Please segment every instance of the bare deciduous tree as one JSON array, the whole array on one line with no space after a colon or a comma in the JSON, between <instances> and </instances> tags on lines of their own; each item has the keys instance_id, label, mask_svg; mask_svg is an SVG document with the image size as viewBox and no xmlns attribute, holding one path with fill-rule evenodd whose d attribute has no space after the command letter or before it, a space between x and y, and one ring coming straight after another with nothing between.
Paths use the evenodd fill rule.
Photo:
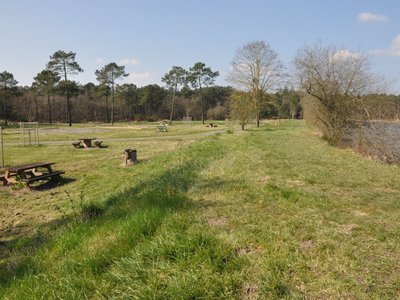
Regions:
<instances>
[{"instance_id":1,"label":"bare deciduous tree","mask_svg":"<svg viewBox=\"0 0 400 300\"><path fill-rule=\"evenodd\" d=\"M311 46L307 46L299 50L294 62L296 69L296 76L299 82L300 88L309 95L311 95L314 108L314 116L318 127L321 131L325 139L331 144L336 145L341 139L350 125L352 118L360 109L364 110L362 94L363 95L373 91L377 88L377 77L371 73L368 59L360 53L354 53L347 50L322 46L319 42Z\"/></svg>"},{"instance_id":2,"label":"bare deciduous tree","mask_svg":"<svg viewBox=\"0 0 400 300\"><path fill-rule=\"evenodd\" d=\"M231 64L231 70L227 78L228 81L238 88L251 93L255 107L257 126L259 126L261 106L264 94L278 85L283 74L283 63L279 60L277 52L274 51L269 44L263 41L256 41L247 44L241 48L237 49L236 54Z\"/></svg>"}]
</instances>

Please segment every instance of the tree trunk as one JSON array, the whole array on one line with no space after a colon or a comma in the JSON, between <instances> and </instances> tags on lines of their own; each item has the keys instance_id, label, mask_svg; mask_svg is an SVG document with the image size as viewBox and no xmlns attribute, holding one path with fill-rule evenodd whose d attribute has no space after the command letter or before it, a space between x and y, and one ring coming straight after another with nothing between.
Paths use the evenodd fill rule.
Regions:
<instances>
[{"instance_id":1,"label":"tree trunk","mask_svg":"<svg viewBox=\"0 0 400 300\"><path fill-rule=\"evenodd\" d=\"M55 112L56 111L57 113L57 105L55 103L55 98L54 89L52 92L52 102L51 100L52 104L54 104L56 108ZM58 117L57 119L57 114L55 114L55 121L56 123L58 118L59 119Z\"/></svg>"},{"instance_id":2,"label":"tree trunk","mask_svg":"<svg viewBox=\"0 0 400 300\"><path fill-rule=\"evenodd\" d=\"M256 91L256 126L259 127L260 125L260 103L261 101L260 96L258 91Z\"/></svg>"},{"instance_id":3,"label":"tree trunk","mask_svg":"<svg viewBox=\"0 0 400 300\"><path fill-rule=\"evenodd\" d=\"M70 99L68 87L67 88L67 106L68 122L69 126L72 126L71 115Z\"/></svg>"},{"instance_id":4,"label":"tree trunk","mask_svg":"<svg viewBox=\"0 0 400 300\"><path fill-rule=\"evenodd\" d=\"M52 121L51 108L50 92L47 92L48 108L48 112L49 122L51 125Z\"/></svg>"},{"instance_id":5,"label":"tree trunk","mask_svg":"<svg viewBox=\"0 0 400 300\"><path fill-rule=\"evenodd\" d=\"M64 74L64 78L66 86L67 102L67 110L68 120L69 126L72 126L71 113L70 102L70 98L68 86L67 79L67 71L66 66L64 61L63 66Z\"/></svg>"},{"instance_id":6,"label":"tree trunk","mask_svg":"<svg viewBox=\"0 0 400 300\"><path fill-rule=\"evenodd\" d=\"M111 114L111 124L113 127L114 121L114 84L112 84L112 99Z\"/></svg>"},{"instance_id":7,"label":"tree trunk","mask_svg":"<svg viewBox=\"0 0 400 300\"><path fill-rule=\"evenodd\" d=\"M202 124L205 124L204 115L204 109L203 96L201 84L200 77L199 80L199 87L200 91L201 105L201 112L202 120Z\"/></svg>"},{"instance_id":8,"label":"tree trunk","mask_svg":"<svg viewBox=\"0 0 400 300\"><path fill-rule=\"evenodd\" d=\"M35 108L35 122L38 122L39 116L39 110L37 97L34 98Z\"/></svg>"},{"instance_id":9,"label":"tree trunk","mask_svg":"<svg viewBox=\"0 0 400 300\"><path fill-rule=\"evenodd\" d=\"M171 109L170 118L170 126L172 123L174 109L174 105L176 90L176 86L175 86L172 97Z\"/></svg>"},{"instance_id":10,"label":"tree trunk","mask_svg":"<svg viewBox=\"0 0 400 300\"><path fill-rule=\"evenodd\" d=\"M4 100L4 114L5 126L9 125L8 124L7 117L7 95L5 95Z\"/></svg>"},{"instance_id":11,"label":"tree trunk","mask_svg":"<svg viewBox=\"0 0 400 300\"><path fill-rule=\"evenodd\" d=\"M69 126L72 126L71 115L70 98L68 86L66 86L67 102L67 115L68 121L67 119Z\"/></svg>"},{"instance_id":12,"label":"tree trunk","mask_svg":"<svg viewBox=\"0 0 400 300\"><path fill-rule=\"evenodd\" d=\"M109 110L108 99L108 95L106 95L106 118L107 123L110 123L110 117Z\"/></svg>"}]
</instances>

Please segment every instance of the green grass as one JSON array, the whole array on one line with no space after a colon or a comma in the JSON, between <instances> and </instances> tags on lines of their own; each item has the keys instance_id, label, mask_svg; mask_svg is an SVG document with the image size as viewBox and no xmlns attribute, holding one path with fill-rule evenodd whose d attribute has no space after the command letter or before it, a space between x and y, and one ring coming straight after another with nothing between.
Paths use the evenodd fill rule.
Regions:
<instances>
[{"instance_id":1,"label":"green grass","mask_svg":"<svg viewBox=\"0 0 400 300\"><path fill-rule=\"evenodd\" d=\"M182 136L223 130L227 128L224 122L220 121L214 122L219 126L215 128L209 128L202 124L198 121L194 121L186 126L180 121L175 121L171 126L167 126L167 132L158 132L156 126L159 122L136 122L116 123L112 126L107 123L98 123L74 124L70 127L64 124L40 125L38 130L39 136L39 141L43 143L61 141L71 142L81 138L89 137L90 138L94 137L102 140L119 139L151 138L175 136L178 135ZM15 143L19 144L21 136L19 128L8 128L4 130L4 139L5 143ZM28 143L28 133L25 134L26 143ZM32 139L35 132L32 132Z\"/></svg>"},{"instance_id":2,"label":"green grass","mask_svg":"<svg viewBox=\"0 0 400 300\"><path fill-rule=\"evenodd\" d=\"M278 127L269 126L210 137L181 141L141 141L137 144L146 159L133 168L119 168L120 150L128 144L113 142L108 149L79 151L60 145L43 146L48 156L54 155L76 180L48 191L1 191L8 199L0 202L3 207L53 214L51 221L42 224L37 220L27 227L36 228L14 238L7 236L0 263L0 297L11 299L67 298L188 299L207 298L238 299L394 299L400 296L399 250L400 238L400 175L398 167L385 165L360 157L349 151L330 147L305 127L303 122L287 121ZM86 191L85 203L86 217L81 217L80 191ZM31 208L36 199L48 203L39 209ZM55 204L61 206L66 216L53 208ZM26 150L18 148L16 152L20 156ZM21 196L28 205L18 204ZM97 211L92 217L86 212ZM84 165L92 166L88 173ZM71 203L75 204L75 214L71 208Z\"/></svg>"}]
</instances>

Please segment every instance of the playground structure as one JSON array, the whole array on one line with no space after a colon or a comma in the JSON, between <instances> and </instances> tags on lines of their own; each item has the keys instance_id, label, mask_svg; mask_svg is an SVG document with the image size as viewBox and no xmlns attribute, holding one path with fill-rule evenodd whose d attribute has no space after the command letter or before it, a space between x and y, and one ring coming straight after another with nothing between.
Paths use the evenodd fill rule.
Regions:
<instances>
[{"instance_id":1,"label":"playground structure","mask_svg":"<svg viewBox=\"0 0 400 300\"><path fill-rule=\"evenodd\" d=\"M37 145L39 144L38 123L39 122L21 122L19 123L20 127L20 144L24 146L29 145Z\"/></svg>"}]
</instances>

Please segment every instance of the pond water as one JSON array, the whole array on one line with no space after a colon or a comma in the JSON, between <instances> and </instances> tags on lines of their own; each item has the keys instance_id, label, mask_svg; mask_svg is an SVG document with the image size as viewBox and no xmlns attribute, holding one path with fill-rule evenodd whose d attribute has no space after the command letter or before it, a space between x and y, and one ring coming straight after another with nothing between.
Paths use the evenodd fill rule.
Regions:
<instances>
[{"instance_id":1,"label":"pond water","mask_svg":"<svg viewBox=\"0 0 400 300\"><path fill-rule=\"evenodd\" d=\"M350 129L343 139L343 146L351 147L362 153L376 157L379 159L391 162L400 162L400 122L378 122L377 121L370 123L368 122L354 128Z\"/></svg>"}]
</instances>

